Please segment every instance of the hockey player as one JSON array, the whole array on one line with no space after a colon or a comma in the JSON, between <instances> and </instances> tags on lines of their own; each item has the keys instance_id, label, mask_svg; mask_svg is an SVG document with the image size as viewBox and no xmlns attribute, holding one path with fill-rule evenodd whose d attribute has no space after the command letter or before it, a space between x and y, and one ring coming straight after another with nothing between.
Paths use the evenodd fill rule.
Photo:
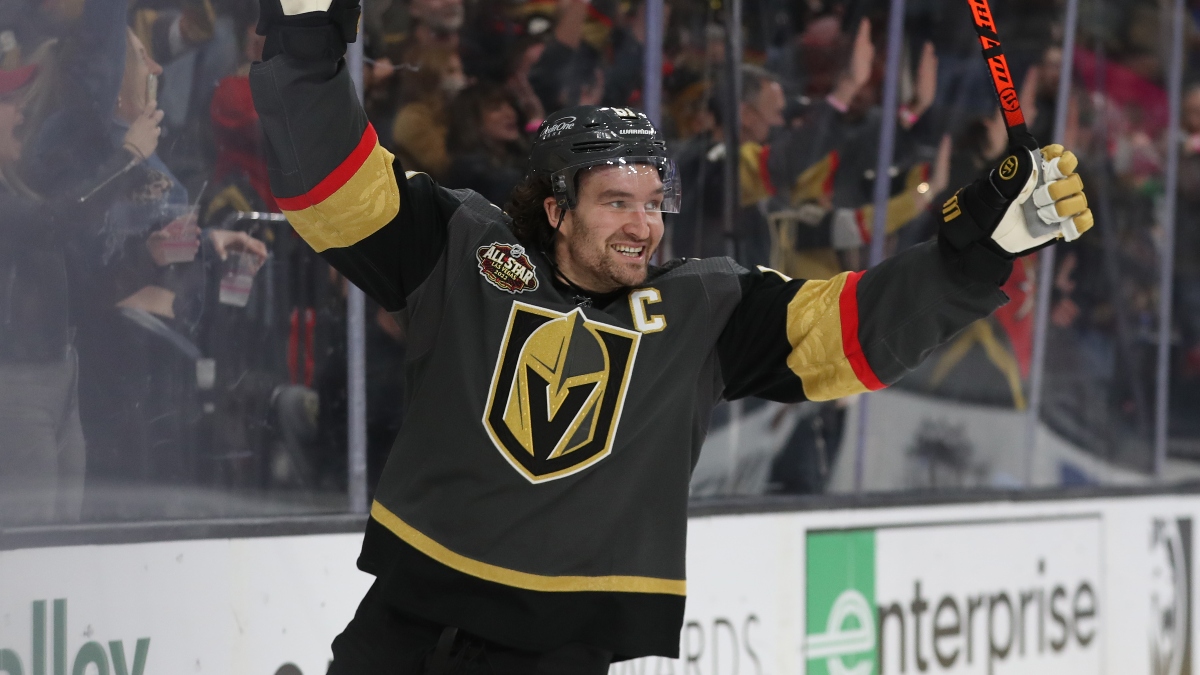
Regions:
<instances>
[{"instance_id":1,"label":"hockey player","mask_svg":"<svg viewBox=\"0 0 1200 675\"><path fill-rule=\"evenodd\" d=\"M681 187L660 135L643 114L616 108L578 107L551 114L536 135L527 178L516 188L505 212L472 192L443 189L423 174L406 174L377 140L360 107L342 55L355 36L359 8L350 0L262 0L259 31L267 36L264 60L251 70L252 90L268 143L271 190L297 232L328 261L385 308L408 317L405 420L375 494L358 567L377 577L350 624L334 643L332 673L361 675L435 672L604 673L612 660L650 655L677 656L685 599L685 548L689 478L716 402L751 395L782 401L822 400L883 388L914 368L930 350L1007 301L1000 289L1015 256L1065 235L1072 239L1092 224L1072 155L1053 145L1037 155L1016 149L986 178L966 187L945 205L941 235L869 270L806 283L766 269L747 270L724 258L648 264L663 233L662 213L677 210Z\"/></svg>"}]
</instances>

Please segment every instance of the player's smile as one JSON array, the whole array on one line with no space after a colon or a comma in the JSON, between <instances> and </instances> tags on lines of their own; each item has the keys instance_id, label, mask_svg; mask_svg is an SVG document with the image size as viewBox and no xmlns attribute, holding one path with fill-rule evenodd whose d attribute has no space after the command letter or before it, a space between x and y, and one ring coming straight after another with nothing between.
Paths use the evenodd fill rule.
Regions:
<instances>
[{"instance_id":1,"label":"player's smile","mask_svg":"<svg viewBox=\"0 0 1200 675\"><path fill-rule=\"evenodd\" d=\"M637 260L641 260L643 256L642 255L646 248L644 245L613 244L612 247L617 253L624 257Z\"/></svg>"}]
</instances>

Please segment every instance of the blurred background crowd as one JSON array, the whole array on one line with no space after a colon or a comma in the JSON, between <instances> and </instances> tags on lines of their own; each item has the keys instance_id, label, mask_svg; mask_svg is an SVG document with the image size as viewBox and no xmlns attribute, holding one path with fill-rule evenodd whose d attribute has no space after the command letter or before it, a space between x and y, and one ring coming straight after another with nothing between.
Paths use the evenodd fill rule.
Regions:
<instances>
[{"instance_id":1,"label":"blurred background crowd","mask_svg":"<svg viewBox=\"0 0 1200 675\"><path fill-rule=\"evenodd\" d=\"M256 0L0 0L0 525L344 510L347 467L346 283L292 233L270 194L247 70L261 54ZM1043 423L1065 451L1035 482L1056 485L1147 479L1152 469L1154 370L1165 189L1169 10L1161 0L1083 0L1070 73L1063 71L1063 0L994 0L993 7L1032 131L1044 144L1052 141L1060 77L1072 80L1063 143L1078 154L1098 225L1092 236L1058 248L1054 278L1037 280L1037 256L1021 259L1005 288L1011 304L963 333L905 381L872 423L886 430L891 414L918 420L916 432L891 442L905 466L885 488L1013 486L1024 478L1003 467L988 439L1020 435L1016 422L1028 405L1035 289L1053 284ZM685 207L668 221L661 257L731 255L744 265L767 265L793 277L820 278L867 266L880 129L888 4L879 0L743 0L741 93L728 86L728 24L722 0L667 0L664 8L661 123L683 178ZM501 206L522 176L531 137L549 112L577 103L641 108L647 35L646 5L640 0L364 0L362 86L365 107L382 143L411 171L427 172L446 187L473 189ZM905 18L895 148L885 215L888 254L934 236L945 198L999 160L1007 140L964 1L909 0ZM781 405L754 400L720 409L693 488L697 497L739 493L819 493L843 488L852 403ZM1176 229L1169 456L1175 479L1193 478L1191 462L1200 456L1200 85L1185 91ZM402 420L405 328L376 306L366 314L368 477L372 485ZM1200 64L1200 38L1188 13L1188 66ZM737 139L727 121L736 103Z\"/></svg>"}]
</instances>

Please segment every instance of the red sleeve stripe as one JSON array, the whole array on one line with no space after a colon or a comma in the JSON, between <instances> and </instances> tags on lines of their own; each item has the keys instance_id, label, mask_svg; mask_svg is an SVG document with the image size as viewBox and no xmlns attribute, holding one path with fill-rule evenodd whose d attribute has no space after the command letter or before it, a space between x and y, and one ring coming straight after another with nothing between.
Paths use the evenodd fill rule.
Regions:
<instances>
[{"instance_id":1,"label":"red sleeve stripe","mask_svg":"<svg viewBox=\"0 0 1200 675\"><path fill-rule=\"evenodd\" d=\"M834 191L834 183L840 163L840 158L839 153L835 150L830 153L830 159L829 168L824 182L822 186L824 196L831 196Z\"/></svg>"},{"instance_id":2,"label":"red sleeve stripe","mask_svg":"<svg viewBox=\"0 0 1200 675\"><path fill-rule=\"evenodd\" d=\"M308 192L298 196L287 198L276 196L277 205L284 211L298 211L321 203L341 189L358 171L366 161L378 143L377 133L369 122L357 145L343 162Z\"/></svg>"},{"instance_id":3,"label":"red sleeve stripe","mask_svg":"<svg viewBox=\"0 0 1200 675\"><path fill-rule=\"evenodd\" d=\"M871 392L886 387L876 375L867 360L858 337L859 319L857 296L857 284L864 272L853 272L848 274L846 281L839 298L840 313L843 351L859 381Z\"/></svg>"},{"instance_id":4,"label":"red sleeve stripe","mask_svg":"<svg viewBox=\"0 0 1200 675\"><path fill-rule=\"evenodd\" d=\"M872 230L868 228L865 222L865 209L859 208L854 211L855 222L857 226L860 237L863 244L870 244L872 237Z\"/></svg>"},{"instance_id":5,"label":"red sleeve stripe","mask_svg":"<svg viewBox=\"0 0 1200 675\"><path fill-rule=\"evenodd\" d=\"M587 13L589 18L600 23L605 26L611 28L614 24L613 19L606 15L592 4L589 2L587 6Z\"/></svg>"},{"instance_id":6,"label":"red sleeve stripe","mask_svg":"<svg viewBox=\"0 0 1200 675\"><path fill-rule=\"evenodd\" d=\"M759 157L758 167L761 180L766 192L773 197L778 192L772 182L768 166L768 162L770 154L770 146L766 145L762 147Z\"/></svg>"}]
</instances>

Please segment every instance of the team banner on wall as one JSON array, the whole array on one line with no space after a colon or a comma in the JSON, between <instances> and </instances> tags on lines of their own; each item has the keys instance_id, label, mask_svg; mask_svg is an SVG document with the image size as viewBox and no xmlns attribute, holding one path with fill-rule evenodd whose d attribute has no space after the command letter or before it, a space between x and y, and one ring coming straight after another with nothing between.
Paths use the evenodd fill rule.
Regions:
<instances>
[{"instance_id":1,"label":"team banner on wall","mask_svg":"<svg viewBox=\"0 0 1200 675\"><path fill-rule=\"evenodd\" d=\"M1004 675L1195 675L1194 522L1200 510L1200 496L1152 496L1130 498L991 503L715 516L692 519L689 526L688 599L678 658L643 658L613 664L609 675L928 675L955 674ZM353 566L362 538L354 533L0 551L0 675L175 675L183 672L234 675L320 675L328 667L331 640L346 624L371 580Z\"/></svg>"}]
</instances>

